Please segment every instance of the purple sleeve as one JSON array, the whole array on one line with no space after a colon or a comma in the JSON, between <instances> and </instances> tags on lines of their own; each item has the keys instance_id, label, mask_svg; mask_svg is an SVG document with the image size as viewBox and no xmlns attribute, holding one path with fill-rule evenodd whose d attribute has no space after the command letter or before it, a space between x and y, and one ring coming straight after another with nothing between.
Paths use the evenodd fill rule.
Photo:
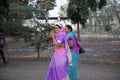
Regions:
<instances>
[{"instance_id":1,"label":"purple sleeve","mask_svg":"<svg viewBox=\"0 0 120 80\"><path fill-rule=\"evenodd\" d=\"M64 40L65 36L64 34L60 35L56 38L57 41L61 41L61 43L65 44L65 38Z\"/></svg>"}]
</instances>

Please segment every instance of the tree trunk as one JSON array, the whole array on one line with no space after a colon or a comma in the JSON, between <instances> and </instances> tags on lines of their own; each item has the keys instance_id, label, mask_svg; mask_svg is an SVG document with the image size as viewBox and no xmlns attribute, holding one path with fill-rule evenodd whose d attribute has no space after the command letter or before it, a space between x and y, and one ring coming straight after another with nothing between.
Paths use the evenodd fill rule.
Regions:
<instances>
[{"instance_id":1,"label":"tree trunk","mask_svg":"<svg viewBox=\"0 0 120 80\"><path fill-rule=\"evenodd\" d=\"M112 0L114 1L115 9L115 14L118 20L119 25L120 24L119 15L119 11L118 13L117 8L116 4L117 6L117 1L116 0Z\"/></svg>"},{"instance_id":2,"label":"tree trunk","mask_svg":"<svg viewBox=\"0 0 120 80\"><path fill-rule=\"evenodd\" d=\"M38 53L37 58L38 60L40 57L39 50L37 50L37 55Z\"/></svg>"},{"instance_id":3,"label":"tree trunk","mask_svg":"<svg viewBox=\"0 0 120 80\"><path fill-rule=\"evenodd\" d=\"M36 46L37 52L37 59L41 58L40 57L40 52L39 54L40 51L39 46Z\"/></svg>"},{"instance_id":4,"label":"tree trunk","mask_svg":"<svg viewBox=\"0 0 120 80\"><path fill-rule=\"evenodd\" d=\"M79 21L77 24L77 38L80 42L80 32L79 25Z\"/></svg>"},{"instance_id":5,"label":"tree trunk","mask_svg":"<svg viewBox=\"0 0 120 80\"><path fill-rule=\"evenodd\" d=\"M97 12L95 12L95 32L97 32Z\"/></svg>"}]
</instances>

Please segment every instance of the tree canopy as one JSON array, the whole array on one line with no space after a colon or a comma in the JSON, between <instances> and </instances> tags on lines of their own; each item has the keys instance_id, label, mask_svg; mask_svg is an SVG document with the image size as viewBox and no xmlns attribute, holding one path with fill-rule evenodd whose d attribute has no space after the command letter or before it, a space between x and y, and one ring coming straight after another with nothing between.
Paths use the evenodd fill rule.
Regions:
<instances>
[{"instance_id":1,"label":"tree canopy","mask_svg":"<svg viewBox=\"0 0 120 80\"><path fill-rule=\"evenodd\" d=\"M1 26L0 26L4 31L7 34L5 35L19 36L20 33L23 33L23 29L26 30L25 32L27 32L27 30L29 31L29 29L28 29L24 29L26 28L22 25L24 20L32 19L34 17L38 18L43 17L41 18L46 18L46 14L47 16L48 14L47 10L53 9L55 2L55 0L43 0L45 1L41 0L43 1L39 0L38 0L33 8L32 4L32 1L34 0L0 0L0 22ZM48 8L43 6L48 5L49 4ZM28 3L31 3L31 5L28 5ZM14 31L11 30L15 29L14 30ZM42 4L43 4L45 5L41 5Z\"/></svg>"},{"instance_id":2,"label":"tree canopy","mask_svg":"<svg viewBox=\"0 0 120 80\"><path fill-rule=\"evenodd\" d=\"M41 17L45 19L48 14L47 10L53 9L55 2L55 0L39 0L33 4L32 0L23 0L25 1L21 0L0 0L0 9L1 7L0 14L0 21L1 25L0 28L2 28L4 30L5 34L9 36L13 36L18 38L22 38L27 41L31 42L32 43L28 46L35 46L35 47L37 50L38 54L38 58L40 57L39 53L40 49L46 48L48 44L48 33L49 33L51 29L51 25L47 24L48 23L44 24L43 24L38 21L37 22L37 18ZM23 25L24 21L27 21L25 20L31 21L31 24L37 24L32 26L28 23L31 26L25 26Z\"/></svg>"},{"instance_id":3,"label":"tree canopy","mask_svg":"<svg viewBox=\"0 0 120 80\"><path fill-rule=\"evenodd\" d=\"M3 21L6 21L9 9L9 6L7 0L0 0L0 23L1 25Z\"/></svg>"},{"instance_id":4,"label":"tree canopy","mask_svg":"<svg viewBox=\"0 0 120 80\"><path fill-rule=\"evenodd\" d=\"M90 11L96 11L97 9L101 9L105 4L106 6L106 0L69 0L69 2L67 12L68 17L72 20L73 23L79 23L79 22L84 26L89 16Z\"/></svg>"}]
</instances>

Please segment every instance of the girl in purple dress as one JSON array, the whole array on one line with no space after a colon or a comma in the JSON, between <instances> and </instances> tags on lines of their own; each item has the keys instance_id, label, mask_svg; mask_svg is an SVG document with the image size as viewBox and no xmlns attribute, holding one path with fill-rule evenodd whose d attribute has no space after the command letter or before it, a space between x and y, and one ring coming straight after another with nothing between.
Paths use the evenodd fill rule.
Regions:
<instances>
[{"instance_id":1,"label":"girl in purple dress","mask_svg":"<svg viewBox=\"0 0 120 80\"><path fill-rule=\"evenodd\" d=\"M66 37L66 33L65 32L62 24L59 23L55 25L55 33L57 34L55 34L52 32L51 32L49 37L53 38L52 39L52 40L54 47L54 51L53 55L51 59L51 62L50 62L46 77L46 80L69 80L68 73L67 75L67 70L68 62L71 67L72 65L71 53L70 51Z\"/></svg>"}]
</instances>

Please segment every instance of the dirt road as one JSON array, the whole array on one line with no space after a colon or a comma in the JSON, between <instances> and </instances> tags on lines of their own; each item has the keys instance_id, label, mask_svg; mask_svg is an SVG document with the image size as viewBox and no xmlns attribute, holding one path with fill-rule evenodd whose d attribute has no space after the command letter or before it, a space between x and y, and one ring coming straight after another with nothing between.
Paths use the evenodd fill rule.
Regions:
<instances>
[{"instance_id":1,"label":"dirt road","mask_svg":"<svg viewBox=\"0 0 120 80\"><path fill-rule=\"evenodd\" d=\"M79 66L79 71L78 76L79 80L120 80L120 39L111 39L107 38L103 39L99 38L95 39L87 38L86 40L86 38L82 40L82 44L83 44L86 51L85 53L80 55ZM49 63L49 59L51 58L52 52L48 51L45 50L45 52L41 52L41 54L40 54L42 59L45 59L45 61L37 60L31 60L32 58L36 58L36 53L30 53L30 51L28 51L22 52L22 51L17 49L17 51L12 54L13 53L9 51L9 64L3 67L2 65L2 61L0 61L0 80L45 80L45 76ZM17 44L16 42L15 44ZM11 46L10 47L11 49ZM15 47L16 49L16 46Z\"/></svg>"},{"instance_id":2,"label":"dirt road","mask_svg":"<svg viewBox=\"0 0 120 80\"><path fill-rule=\"evenodd\" d=\"M50 62L44 61L38 61L34 60L32 61L28 60L30 61L10 61L8 65L7 65L3 67L0 63L0 80L45 80L44 77L45 79L45 74L47 70L49 63ZM79 75L78 76L79 80L120 80L120 68L119 66L111 65L95 64L79 64L79 73L78 73Z\"/></svg>"}]
</instances>

